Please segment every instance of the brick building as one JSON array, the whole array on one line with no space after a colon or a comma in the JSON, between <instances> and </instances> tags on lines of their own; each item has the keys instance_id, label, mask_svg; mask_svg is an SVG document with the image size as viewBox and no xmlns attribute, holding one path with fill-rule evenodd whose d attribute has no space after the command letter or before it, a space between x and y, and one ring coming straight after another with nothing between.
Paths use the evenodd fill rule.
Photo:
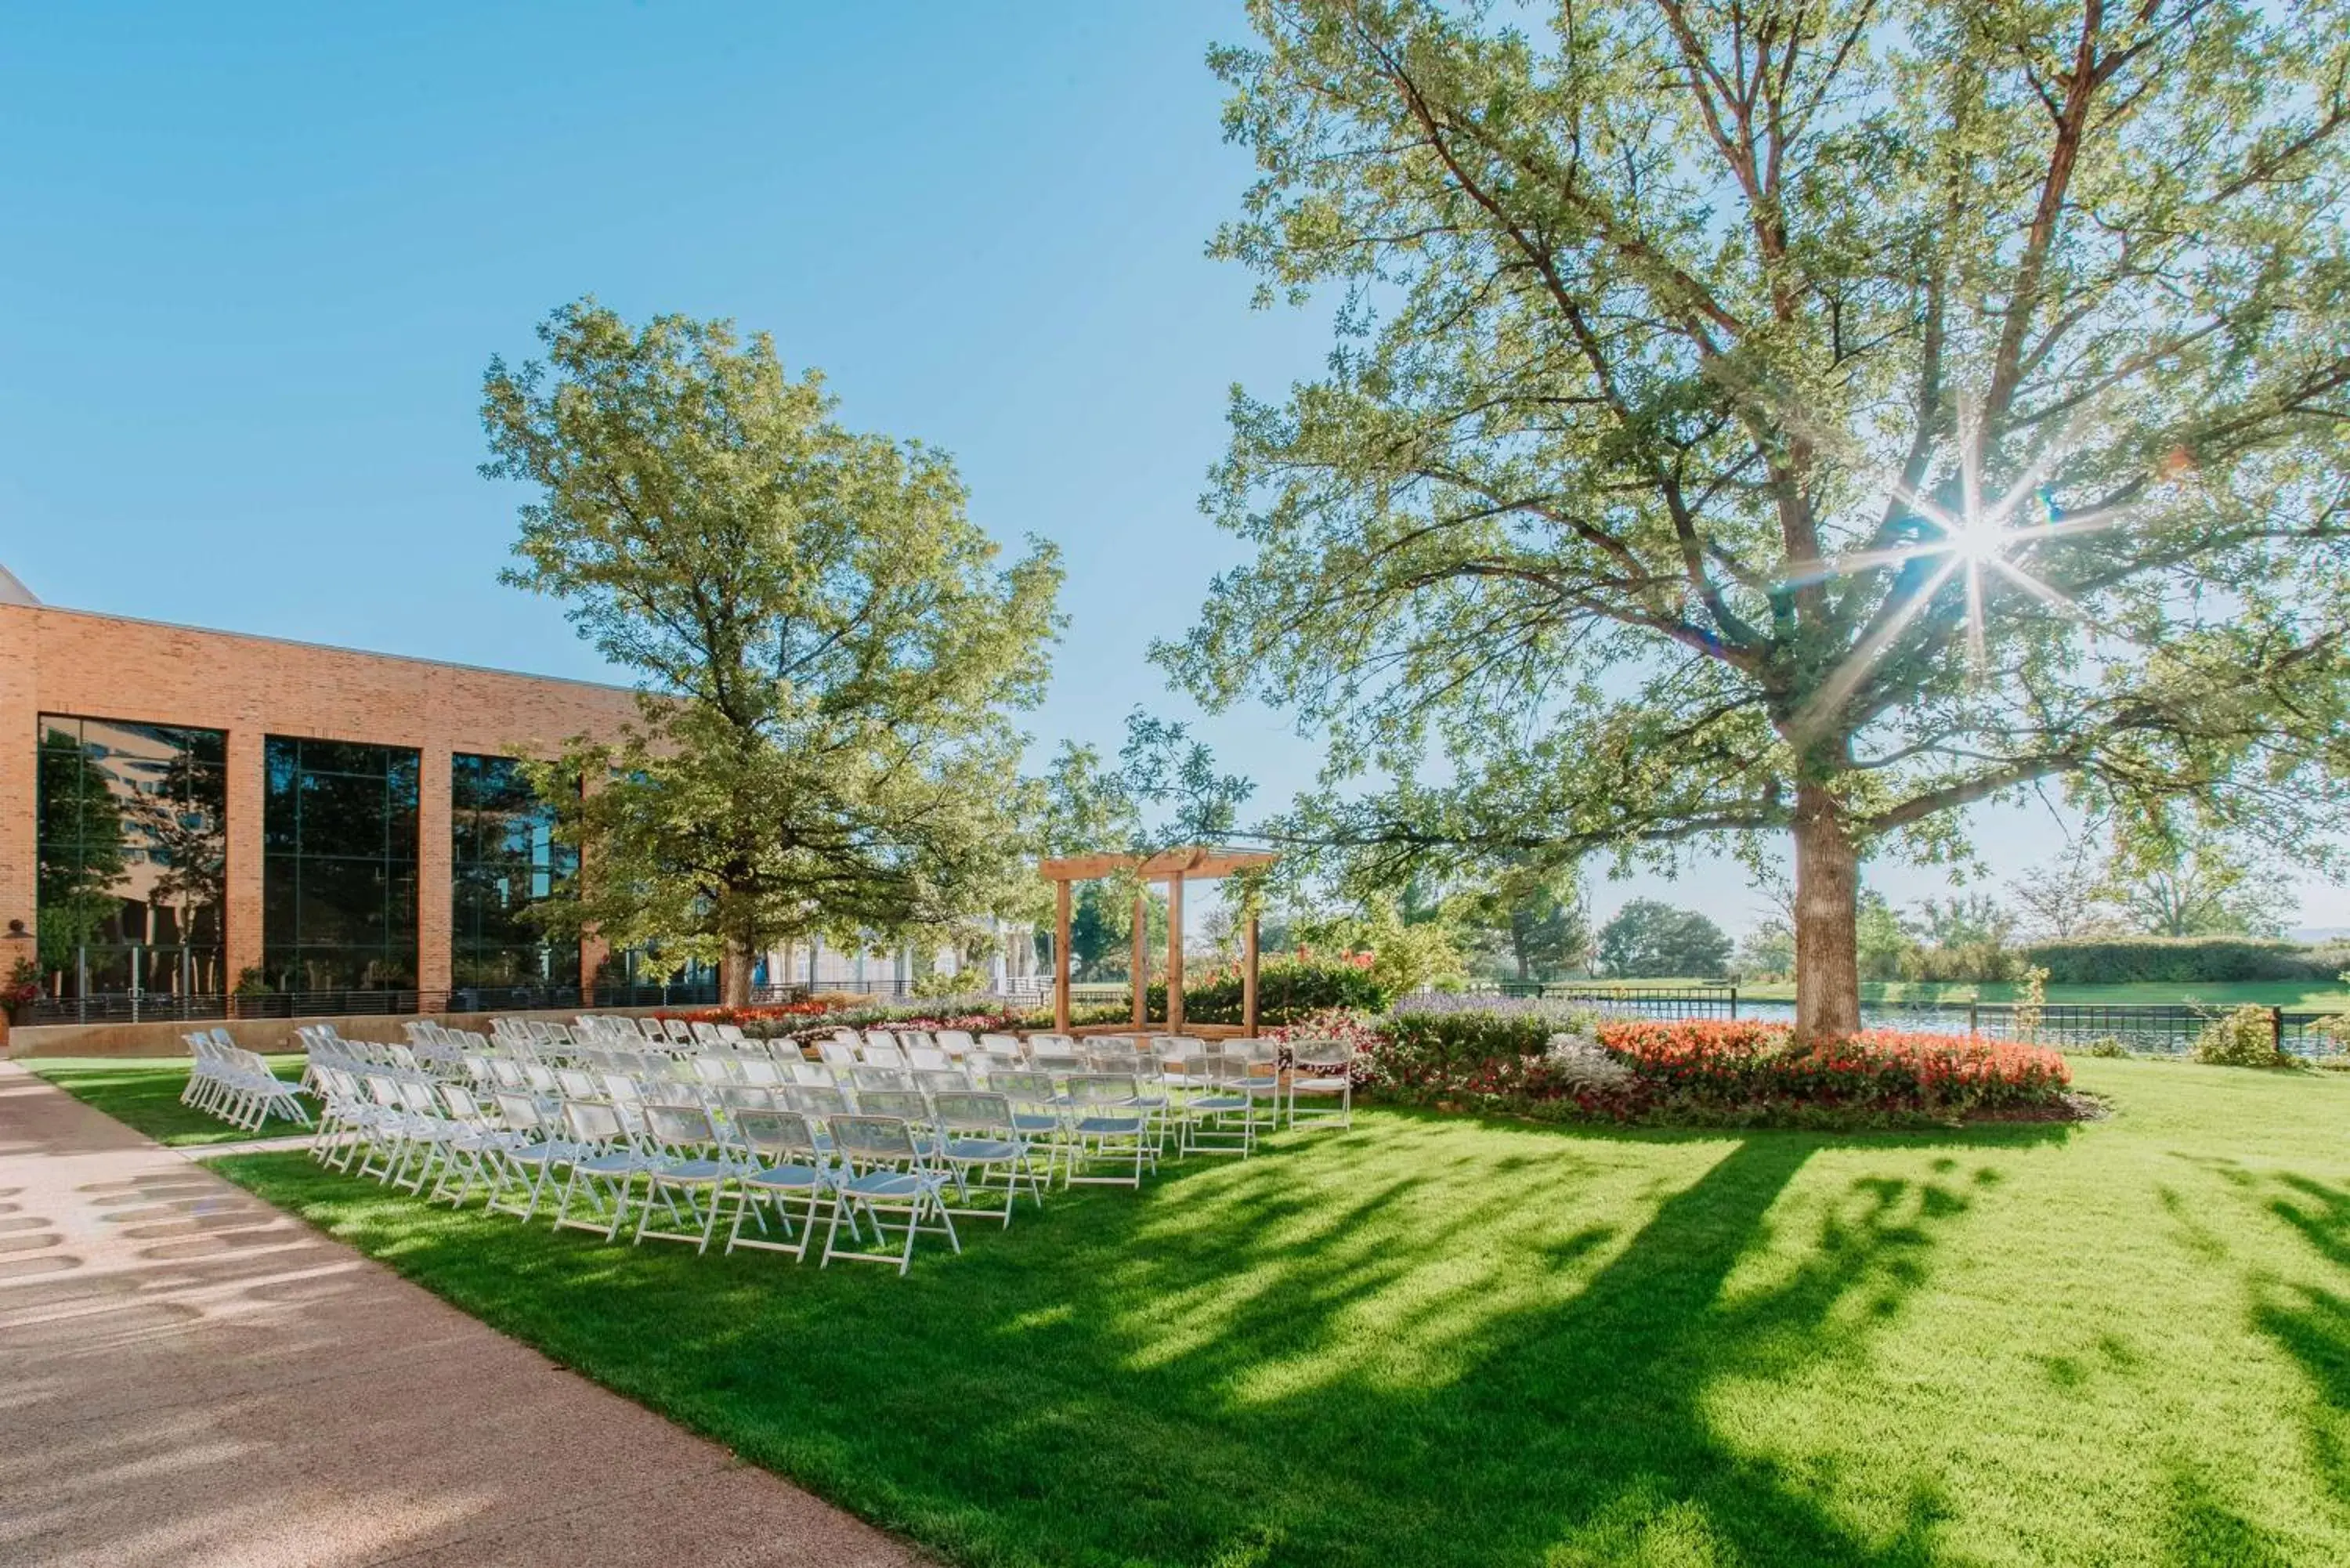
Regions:
<instances>
[{"instance_id":1,"label":"brick building","mask_svg":"<svg viewBox=\"0 0 2350 1568\"><path fill-rule=\"evenodd\" d=\"M609 734L635 711L629 690L147 622L44 606L0 567L0 980L25 958L39 971L44 1012L120 1012L134 995L151 1012L192 1010L240 987L289 998L364 992L393 1011L478 994L491 1006L531 993L556 999L596 979L606 957L594 943L557 946L516 917L521 905L558 890L572 868L513 759L553 753L568 736Z\"/></svg>"}]
</instances>

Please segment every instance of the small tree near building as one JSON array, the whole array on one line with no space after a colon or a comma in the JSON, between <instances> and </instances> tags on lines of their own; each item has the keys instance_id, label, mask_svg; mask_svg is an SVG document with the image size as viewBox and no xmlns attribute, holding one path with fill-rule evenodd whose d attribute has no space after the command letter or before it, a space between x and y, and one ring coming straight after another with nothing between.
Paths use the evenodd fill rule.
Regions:
<instances>
[{"instance_id":1,"label":"small tree near building","mask_svg":"<svg viewBox=\"0 0 2350 1568\"><path fill-rule=\"evenodd\" d=\"M1008 717L1041 698L1060 571L1054 550L1041 544L1010 565L966 515L963 485L942 453L841 425L816 374L791 378L764 334L743 342L729 324L661 316L638 329L590 301L559 308L540 329L546 361L488 369L482 411L494 454L484 473L532 485L507 581L563 600L573 623L609 661L637 672L645 689L637 720L616 745L579 742L538 776L584 859L581 897L541 908L556 930L595 929L616 947L658 945L664 959L716 961L726 1001L747 1000L754 955L820 935L846 947L949 930L957 918L1014 908L1034 879L1026 862L1044 791L1017 774L1021 740ZM585 793L557 787L566 776L590 782Z\"/></svg>"}]
</instances>

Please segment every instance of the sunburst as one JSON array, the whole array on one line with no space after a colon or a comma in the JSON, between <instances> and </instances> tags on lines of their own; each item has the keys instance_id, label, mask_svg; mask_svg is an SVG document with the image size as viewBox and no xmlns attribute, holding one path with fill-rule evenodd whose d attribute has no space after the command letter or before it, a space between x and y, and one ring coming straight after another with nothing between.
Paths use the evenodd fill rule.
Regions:
<instances>
[{"instance_id":1,"label":"sunburst","mask_svg":"<svg viewBox=\"0 0 2350 1568\"><path fill-rule=\"evenodd\" d=\"M1963 464L1957 506L1944 506L1906 486L1896 487L1894 499L1925 536L1896 545L1847 553L1788 578L1790 586L1907 566L1913 562L1938 557L1938 564L1843 660L1806 704L1804 729L1839 710L1876 663L1954 577L1962 583L1969 660L1978 673L1988 668L1987 605L1994 586L2015 587L2065 615L2079 618L2083 612L2068 597L2026 568L2033 548L2048 539L2106 529L2124 520L2119 508L2065 514L2058 511L2045 483L2049 459L2043 458L2002 494L1987 502L1981 495L1974 462Z\"/></svg>"}]
</instances>

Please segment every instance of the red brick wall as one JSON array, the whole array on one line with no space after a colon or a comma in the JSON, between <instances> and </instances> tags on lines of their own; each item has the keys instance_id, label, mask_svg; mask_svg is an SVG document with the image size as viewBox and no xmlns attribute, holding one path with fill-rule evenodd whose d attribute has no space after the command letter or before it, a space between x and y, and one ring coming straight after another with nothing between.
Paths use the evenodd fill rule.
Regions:
<instances>
[{"instance_id":1,"label":"red brick wall","mask_svg":"<svg viewBox=\"0 0 2350 1568\"><path fill-rule=\"evenodd\" d=\"M428 991L446 986L450 972L450 757L453 753L547 756L575 735L611 736L636 711L634 693L623 689L111 618L72 610L0 604L0 931L12 918L32 925L35 912L36 715L47 712L215 729L228 732L226 969L231 976L261 961L263 736L276 734L418 748L421 754L420 827L420 984Z\"/></svg>"}]
</instances>

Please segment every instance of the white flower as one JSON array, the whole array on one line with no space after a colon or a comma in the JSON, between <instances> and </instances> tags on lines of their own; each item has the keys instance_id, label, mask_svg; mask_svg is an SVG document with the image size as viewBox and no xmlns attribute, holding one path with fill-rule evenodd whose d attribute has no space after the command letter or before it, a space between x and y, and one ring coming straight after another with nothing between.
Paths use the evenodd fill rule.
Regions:
<instances>
[{"instance_id":1,"label":"white flower","mask_svg":"<svg viewBox=\"0 0 2350 1568\"><path fill-rule=\"evenodd\" d=\"M1556 1070L1558 1078L1575 1090L1589 1092L1606 1091L1620 1086L1630 1078L1630 1068L1586 1033L1562 1033L1552 1035L1545 1044L1544 1058Z\"/></svg>"}]
</instances>

